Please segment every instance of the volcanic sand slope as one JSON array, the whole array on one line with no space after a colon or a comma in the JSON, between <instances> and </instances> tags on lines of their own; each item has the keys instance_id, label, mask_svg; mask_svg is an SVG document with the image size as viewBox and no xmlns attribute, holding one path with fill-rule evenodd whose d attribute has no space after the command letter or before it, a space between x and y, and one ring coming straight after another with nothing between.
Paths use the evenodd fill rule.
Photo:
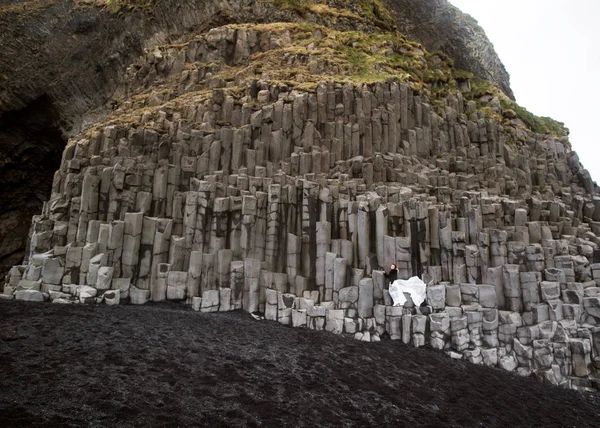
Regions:
<instances>
[{"instance_id":1,"label":"volcanic sand slope","mask_svg":"<svg viewBox=\"0 0 600 428\"><path fill-rule=\"evenodd\" d=\"M449 359L441 353L422 348L416 349L397 342L363 343L331 334L303 329L290 329L271 322L254 322L250 316L241 312L205 315L173 305L134 307L69 306L0 301L0 359L3 368L0 380L0 411L3 426L188 426L199 425L222 426L383 426L598 426L600 397L547 386L530 379L516 377L501 371Z\"/></svg>"}]
</instances>

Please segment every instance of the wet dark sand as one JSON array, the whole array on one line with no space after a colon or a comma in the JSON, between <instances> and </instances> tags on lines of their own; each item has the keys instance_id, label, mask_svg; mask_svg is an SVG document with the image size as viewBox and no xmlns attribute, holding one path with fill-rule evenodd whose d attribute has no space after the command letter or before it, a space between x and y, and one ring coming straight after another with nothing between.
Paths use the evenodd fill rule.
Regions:
<instances>
[{"instance_id":1,"label":"wet dark sand","mask_svg":"<svg viewBox=\"0 0 600 428\"><path fill-rule=\"evenodd\" d=\"M428 349L415 349L397 342L365 343L323 332L289 328L270 322L256 321L246 313L199 314L178 305L105 307L0 301L0 426L120 426L395 426L600 426L600 396L556 388L500 371L453 360L441 353Z\"/></svg>"}]
</instances>

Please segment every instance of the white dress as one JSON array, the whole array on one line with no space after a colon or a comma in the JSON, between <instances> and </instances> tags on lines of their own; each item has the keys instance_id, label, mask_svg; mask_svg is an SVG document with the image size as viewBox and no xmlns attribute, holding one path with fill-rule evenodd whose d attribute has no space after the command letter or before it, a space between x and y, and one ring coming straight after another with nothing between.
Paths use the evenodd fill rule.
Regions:
<instances>
[{"instance_id":1,"label":"white dress","mask_svg":"<svg viewBox=\"0 0 600 428\"><path fill-rule=\"evenodd\" d=\"M393 300L395 306L402 306L407 300L404 293L409 293L412 300L416 306L420 306L426 299L426 284L418 277L412 277L407 280L397 280L390 284L389 293Z\"/></svg>"}]
</instances>

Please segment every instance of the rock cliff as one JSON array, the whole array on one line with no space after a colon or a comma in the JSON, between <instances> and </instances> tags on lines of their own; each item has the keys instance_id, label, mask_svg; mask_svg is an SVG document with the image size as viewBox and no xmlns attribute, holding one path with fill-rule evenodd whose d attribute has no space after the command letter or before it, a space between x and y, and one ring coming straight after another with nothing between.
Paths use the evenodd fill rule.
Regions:
<instances>
[{"instance_id":1,"label":"rock cliff","mask_svg":"<svg viewBox=\"0 0 600 428\"><path fill-rule=\"evenodd\" d=\"M495 82L502 91L513 100L514 98L510 85L509 75L484 31L470 15L465 14L445 0L403 0L399 1L387 0L387 4L396 14L399 29L411 38L420 42L430 51L441 50L454 59L457 68L472 72L476 77Z\"/></svg>"},{"instance_id":2,"label":"rock cliff","mask_svg":"<svg viewBox=\"0 0 600 428\"><path fill-rule=\"evenodd\" d=\"M115 36L97 45L107 53L118 36L130 41L113 67L102 61L96 72L108 80L104 85L86 83L76 95L51 86L42 100L53 100L41 125L77 117L78 108L91 107L111 89L110 112L70 138L54 175L50 199L34 219L25 260L10 270L1 297L69 303L143 304L148 301L179 300L207 312L242 308L287 325L326 330L374 342L384 336L418 346L429 345L454 357L499 367L575 389L596 389L600 357L600 288L599 239L600 203L594 184L571 148L562 124L530 115L492 82L479 79L443 52L432 52L395 29L399 18L379 1L311 3L291 1L225 2L180 3L183 26L163 24L174 20L168 1L158 3L148 29L118 8L103 24L115 29ZM426 306L393 307L381 267L397 262L401 277L422 276L429 282ZM118 65L139 51L140 55L122 70ZM14 99L36 98L31 88ZM66 85L77 85L76 69Z\"/></svg>"},{"instance_id":3,"label":"rock cliff","mask_svg":"<svg viewBox=\"0 0 600 428\"><path fill-rule=\"evenodd\" d=\"M30 217L39 211L50 190L51 178L67 138L88 127L111 109L114 94L126 68L145 50L163 43L177 43L188 40L194 32L229 23L289 21L306 21L341 27L350 25L359 30L368 30L374 26L366 20L358 22L345 16L326 13L336 10L318 6L308 7L301 1L277 1L271 2L207 0L165 0L158 2L150 0L55 0L9 0L0 5L0 25L3 29L0 41L3 51L3 59L0 63L0 165L0 252L0 281L9 267L23 257ZM386 0L392 13L385 12L380 3L374 10L371 1L327 1L332 6L370 17L375 25L391 27L394 23L410 37L420 41L431 51L441 49L455 60L458 67L474 73L477 77L495 81L504 92L512 97L507 74L481 29L469 18L443 0Z\"/></svg>"}]
</instances>

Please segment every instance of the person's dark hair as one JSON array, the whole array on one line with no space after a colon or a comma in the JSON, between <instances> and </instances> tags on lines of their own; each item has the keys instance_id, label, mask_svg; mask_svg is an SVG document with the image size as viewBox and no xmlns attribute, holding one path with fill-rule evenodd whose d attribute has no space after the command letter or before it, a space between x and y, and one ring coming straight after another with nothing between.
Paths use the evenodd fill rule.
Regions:
<instances>
[{"instance_id":1,"label":"person's dark hair","mask_svg":"<svg viewBox=\"0 0 600 428\"><path fill-rule=\"evenodd\" d=\"M397 269L397 265L394 263L393 262L391 266L393 266L393 269Z\"/></svg>"}]
</instances>

